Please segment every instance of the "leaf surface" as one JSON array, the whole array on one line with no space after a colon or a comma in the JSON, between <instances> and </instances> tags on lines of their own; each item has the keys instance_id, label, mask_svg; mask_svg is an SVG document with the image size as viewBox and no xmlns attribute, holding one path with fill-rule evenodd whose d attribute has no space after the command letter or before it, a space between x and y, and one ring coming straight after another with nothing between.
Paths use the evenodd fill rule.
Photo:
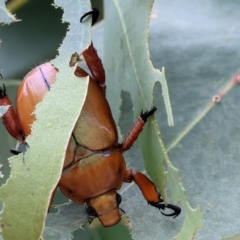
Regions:
<instances>
[{"instance_id":1,"label":"leaf surface","mask_svg":"<svg viewBox=\"0 0 240 240\"><path fill-rule=\"evenodd\" d=\"M46 222L46 226L44 230L43 237L42 235L43 240L51 239L62 240L70 239L71 236L73 231L79 228L82 224L87 222L88 221L88 217L86 213L85 207L75 203L71 202L67 203L57 207L58 209L57 213L53 213L49 214L49 215Z\"/></svg>"},{"instance_id":2,"label":"leaf surface","mask_svg":"<svg viewBox=\"0 0 240 240\"><path fill-rule=\"evenodd\" d=\"M71 22L68 33L59 50L60 55L52 62L59 71L56 82L46 94L43 101L37 105L35 112L37 120L32 124L32 133L26 140L30 147L24 155L20 154L9 159L11 167L11 174L5 185L0 188L0 197L3 202L3 208L1 221L2 231L2 235L4 239L38 239L41 235L44 225L51 194L57 183L61 175L65 152L72 130L79 115L85 99L87 91L88 79L80 79L74 76L74 68L69 68L69 61L72 53L77 52L81 52L86 48L90 41L90 30L91 24L89 20L82 24L78 23L80 18L89 8L89 1L69 1L66 6L65 1L56 1L57 5L65 7L65 12L63 18L64 21ZM78 9L78 16L72 14L74 9Z\"/></svg>"},{"instance_id":3,"label":"leaf surface","mask_svg":"<svg viewBox=\"0 0 240 240\"><path fill-rule=\"evenodd\" d=\"M10 24L12 22L18 21L17 20L14 15L13 15L6 9L5 4L5 0L0 0L0 24Z\"/></svg>"},{"instance_id":4,"label":"leaf surface","mask_svg":"<svg viewBox=\"0 0 240 240\"><path fill-rule=\"evenodd\" d=\"M108 2L106 7L105 46L107 46L105 53L105 66L107 70L108 82L108 97L114 113L115 119L119 119L119 108L121 104L121 91L129 92L132 99L134 119L138 117L141 111L149 110L153 104L153 92L156 82L160 82L162 87L162 92L165 108L167 112L169 126L173 124L167 85L166 84L164 69L161 72L154 68L149 58L148 46L147 41L150 16L153 1L131 1L125 2L114 0L110 3ZM201 212L199 208L193 209L188 202L186 197L185 190L179 180L179 172L172 164L169 159L161 137L158 125L154 116L145 127L139 138L138 143L142 153L146 170L164 198L166 203L167 201L164 185L167 177L170 188L173 203L181 202L186 212L185 216L184 227L181 233L186 239L190 239L194 234L197 228L202 226ZM138 229L141 228L140 222L136 218L137 213L128 212L132 222L133 236L136 239L144 239L141 235ZM166 173L164 169L164 163L166 163L168 172ZM150 213L146 218L150 221ZM127 191L127 187L123 192ZM109 38L110 34L113 37Z\"/></svg>"},{"instance_id":5,"label":"leaf surface","mask_svg":"<svg viewBox=\"0 0 240 240\"><path fill-rule=\"evenodd\" d=\"M219 3L219 1L180 1L155 1L151 17L149 42L151 56L154 66L160 67L165 66L175 124L174 128L168 128L161 94L160 86L155 86L155 103L158 107L157 119L161 126L161 133L167 150L172 162L180 171L181 180L187 192L189 200L192 206L200 205L203 219L203 228L195 233L194 239L219 239L233 235L239 234L239 210L238 206L239 192L239 126L239 110L238 106L239 86L233 83L239 68L239 18L238 13L239 3L232 1ZM176 236L181 227L185 211L179 217L174 220L163 218L154 210L148 208L137 188L133 187L124 192L126 201L124 209L131 217L132 225L137 227L136 239L171 239ZM217 104L212 104L212 97L217 94L222 95L221 103ZM133 167L133 160L137 161L141 157L133 153L129 162ZM126 109L129 98L122 102ZM178 239L189 239L179 234ZM187 220L191 225L195 222ZM129 110L126 118L131 115ZM192 229L184 227L186 231Z\"/></svg>"},{"instance_id":6,"label":"leaf surface","mask_svg":"<svg viewBox=\"0 0 240 240\"><path fill-rule=\"evenodd\" d=\"M1 119L8 110L9 106L0 106L0 117Z\"/></svg>"}]
</instances>

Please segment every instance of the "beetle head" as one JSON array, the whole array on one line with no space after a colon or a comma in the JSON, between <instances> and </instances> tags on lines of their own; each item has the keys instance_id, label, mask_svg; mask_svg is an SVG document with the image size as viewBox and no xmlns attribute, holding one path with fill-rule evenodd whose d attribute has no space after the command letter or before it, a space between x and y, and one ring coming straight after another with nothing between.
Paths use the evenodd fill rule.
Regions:
<instances>
[{"instance_id":1,"label":"beetle head","mask_svg":"<svg viewBox=\"0 0 240 240\"><path fill-rule=\"evenodd\" d=\"M89 199L87 202L88 207L87 210L90 215L97 216L101 222L104 227L109 227L114 225L118 223L121 219L121 218L118 207L121 202L121 196L114 190L112 190L102 195L95 198Z\"/></svg>"}]
</instances>

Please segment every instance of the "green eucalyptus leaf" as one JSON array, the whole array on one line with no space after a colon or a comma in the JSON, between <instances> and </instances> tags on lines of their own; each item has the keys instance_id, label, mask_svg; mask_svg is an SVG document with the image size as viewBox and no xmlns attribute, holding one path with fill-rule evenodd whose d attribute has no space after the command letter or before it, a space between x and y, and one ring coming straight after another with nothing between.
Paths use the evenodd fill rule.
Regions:
<instances>
[{"instance_id":1,"label":"green eucalyptus leaf","mask_svg":"<svg viewBox=\"0 0 240 240\"><path fill-rule=\"evenodd\" d=\"M239 86L233 83L239 68L240 59L238 30L240 25L238 11L240 2L232 1L190 1L186 0L182 1L168 0L164 1L156 1L153 8L149 41L151 57L154 65L160 67L165 66L174 117L175 128L168 128L161 96L158 92L161 86L156 86L155 93L156 106L160 106L156 115L161 127L162 136L172 162L181 171L181 180L187 192L189 200L192 206L200 205L203 219L203 228L195 233L194 237L186 238L186 231L192 231L192 226L196 222L191 218L187 219L189 226L185 225L182 234L177 237L184 240L189 239L203 240L208 239L219 239L239 233L239 209L238 205L239 193L239 128L239 109L238 105L239 91ZM155 211L148 208L142 199L142 195L129 188L123 195L131 201L124 209L130 215L132 224L139 228L135 239L172 239L180 229L185 213L184 208L180 216L174 220L163 218ZM212 103L213 96L222 93L220 104ZM170 195L180 193L173 191ZM229 87L232 91L226 91Z\"/></svg>"},{"instance_id":2,"label":"green eucalyptus leaf","mask_svg":"<svg viewBox=\"0 0 240 240\"><path fill-rule=\"evenodd\" d=\"M237 235L227 238L221 239L224 240L239 240L240 238L240 234L238 235Z\"/></svg>"},{"instance_id":3,"label":"green eucalyptus leaf","mask_svg":"<svg viewBox=\"0 0 240 240\"><path fill-rule=\"evenodd\" d=\"M13 15L6 9L5 4L5 0L0 0L0 24L11 24L9 23L18 21L15 17L14 15Z\"/></svg>"},{"instance_id":4,"label":"green eucalyptus leaf","mask_svg":"<svg viewBox=\"0 0 240 240\"><path fill-rule=\"evenodd\" d=\"M32 133L26 140L30 147L24 155L21 154L10 158L11 174L8 180L0 189L0 197L3 202L2 218L1 219L2 235L4 239L22 239L27 240L38 239L42 233L52 191L56 186L61 175L65 152L72 130L79 115L87 94L88 78L79 79L74 74L74 68L69 68L69 61L72 53L77 52L82 52L90 42L90 36L91 20L87 21L83 24L79 24L79 19L85 12L89 10L89 2L81 0L66 3L63 1L56 1L57 5L65 8L63 20L70 23L68 32L59 51L60 55L52 62L59 71L57 75L56 83L51 86L51 90L45 94L43 101L38 104L34 112L37 119L32 126ZM77 13L80 16L72 15L73 9L78 9Z\"/></svg>"},{"instance_id":5,"label":"green eucalyptus leaf","mask_svg":"<svg viewBox=\"0 0 240 240\"><path fill-rule=\"evenodd\" d=\"M70 202L55 207L57 208L57 213L53 213L48 216L46 224L42 238L44 240L60 240L60 239L64 240L72 238L72 231L81 228L89 234L89 239L112 239L112 235L116 239L127 239L125 240L131 239L129 236L129 230L130 226L129 224L129 220L126 216L122 216L121 221L116 225L110 228L104 228L98 219L99 218L95 218L90 225L87 222L89 221L89 217L86 213L85 206L80 206L80 205L70 201ZM117 230L120 236L114 236ZM87 224L82 225L86 222Z\"/></svg>"},{"instance_id":6,"label":"green eucalyptus leaf","mask_svg":"<svg viewBox=\"0 0 240 240\"><path fill-rule=\"evenodd\" d=\"M0 117L1 119L8 110L8 108L11 106L7 105L9 106L0 106Z\"/></svg>"},{"instance_id":7,"label":"green eucalyptus leaf","mask_svg":"<svg viewBox=\"0 0 240 240\"><path fill-rule=\"evenodd\" d=\"M148 45L147 43L149 22L153 1L123 1L113 0L106 4L105 41L105 46L107 46L105 53L105 67L107 71L108 81L108 97L114 113L115 119L119 119L119 109L121 102L121 91L129 92L133 105L134 120L137 118L142 110L150 109L153 104L153 93L156 82L160 82L162 87L162 93L165 106L167 113L169 125L173 125L172 116L167 85L166 84L164 69L161 72L154 68L149 58ZM164 198L165 202L167 201L164 185L167 176L174 204L180 201L186 210L184 226L181 233L184 232L185 239L190 239L194 234L197 228L202 226L201 214L199 208L193 209L188 202L185 191L179 179L179 172L172 164L169 159L161 137L158 125L155 118L153 116L142 132L138 142L141 149L146 170ZM136 217L137 213L128 213L132 222L133 237L139 240L141 235L138 229L142 226ZM167 166L168 174L164 171L164 162ZM151 220L150 213L145 219ZM123 192L127 191L123 188ZM186 232L186 228L190 229ZM113 37L109 38L110 34Z\"/></svg>"},{"instance_id":8,"label":"green eucalyptus leaf","mask_svg":"<svg viewBox=\"0 0 240 240\"><path fill-rule=\"evenodd\" d=\"M164 82L164 75L158 70L154 69L149 59L149 55L146 42L148 29L149 15L151 11L152 1L138 3L135 1L109 1L106 6L105 39L105 46L107 46L105 53L105 67L107 74L107 83L108 89L107 94L115 119L119 119L119 109L121 102L121 92L124 91L130 92L134 108L134 120L138 117L142 111L150 110L153 104L153 89L156 81ZM148 172L165 199L166 195L164 188L164 182L166 177L164 173L163 163L166 156L165 149L159 136L158 132L158 128L155 128L152 133L148 132L150 127L146 126L139 138L139 143L142 147L146 167ZM167 92L165 89L165 103L169 106L169 101ZM155 117L151 117L149 120L151 127L156 126L153 122ZM148 164L147 157L152 159L151 165ZM153 151L157 152L157 156L153 153L150 157L149 155ZM148 137L144 134L151 134L151 138ZM141 18L137 15L141 11ZM171 119L171 112L169 109L169 115ZM147 140L149 144L146 144L146 138ZM109 38L110 34L113 37Z\"/></svg>"},{"instance_id":9,"label":"green eucalyptus leaf","mask_svg":"<svg viewBox=\"0 0 240 240\"><path fill-rule=\"evenodd\" d=\"M57 213L53 213L49 214L46 222L46 226L43 233L42 238L44 240L58 240L63 239L61 240L71 239L72 232L77 229L81 227L84 223L88 222L88 216L86 213L85 206L80 206L80 205L73 202L69 202L56 207L58 209Z\"/></svg>"}]
</instances>

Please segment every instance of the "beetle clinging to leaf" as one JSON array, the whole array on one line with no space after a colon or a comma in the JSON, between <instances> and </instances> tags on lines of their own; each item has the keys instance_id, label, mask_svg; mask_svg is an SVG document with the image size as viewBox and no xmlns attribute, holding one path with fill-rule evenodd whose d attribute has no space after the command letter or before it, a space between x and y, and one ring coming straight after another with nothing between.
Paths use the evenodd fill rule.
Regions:
<instances>
[{"instance_id":1,"label":"beetle clinging to leaf","mask_svg":"<svg viewBox=\"0 0 240 240\"><path fill-rule=\"evenodd\" d=\"M149 204L159 209L163 210L167 208L171 209L173 213L167 214L161 211L162 215L175 217L180 214L181 210L178 206L170 204L165 205L153 182L140 172L135 171L131 169L127 169L123 154L125 151L129 150L139 135L148 119L157 110L154 106L148 111L142 112L128 135L122 143L118 143L118 137L117 128L112 115L111 110L105 95L105 72L101 61L92 43L83 52L82 54L91 73L91 77L81 68L77 66L74 73L78 77L80 82L82 77L89 76L89 82L86 99L81 112L70 137L67 148L61 177L58 186L63 193L70 199L78 204L82 204L86 203L86 209L89 215L93 217L98 217L104 227L112 226L119 222L121 218L120 210L121 197L117 192L121 187L123 182L129 183L134 181L140 189L144 197ZM31 71L23 80L18 90L16 101L16 110L11 106L8 111L3 117L3 122L8 132L23 145L27 145L26 138L31 132L30 126L35 119L35 115L32 115L36 105L42 100L45 93L50 90L51 86L55 81L58 70L50 63L44 63ZM0 90L0 105L12 105L7 95L5 85ZM99 10L94 9L90 12L83 15L82 19L92 13L95 20ZM12 150L12 153L17 154L19 150ZM52 195L50 206L56 190L55 189Z\"/></svg>"}]
</instances>

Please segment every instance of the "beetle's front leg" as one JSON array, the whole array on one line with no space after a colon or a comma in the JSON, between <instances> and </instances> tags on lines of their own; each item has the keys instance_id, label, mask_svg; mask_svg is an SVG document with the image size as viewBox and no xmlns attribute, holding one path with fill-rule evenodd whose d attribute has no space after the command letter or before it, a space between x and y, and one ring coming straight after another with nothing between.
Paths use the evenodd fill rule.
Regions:
<instances>
[{"instance_id":1,"label":"beetle's front leg","mask_svg":"<svg viewBox=\"0 0 240 240\"><path fill-rule=\"evenodd\" d=\"M16 139L21 143L24 143L25 141L25 136L22 130L19 122L15 111L11 102L6 93L6 88L4 84L3 85L2 89L0 86L0 105L5 106L9 105L10 106L8 110L4 115L2 119L3 119L3 123L11 136Z\"/></svg>"},{"instance_id":2,"label":"beetle's front leg","mask_svg":"<svg viewBox=\"0 0 240 240\"><path fill-rule=\"evenodd\" d=\"M97 52L92 43L88 46L88 47L82 54L91 73L93 80L98 83L98 84L104 91L104 93L106 89L105 80L105 70L104 70L102 62L97 53Z\"/></svg>"},{"instance_id":3,"label":"beetle's front leg","mask_svg":"<svg viewBox=\"0 0 240 240\"><path fill-rule=\"evenodd\" d=\"M150 111L147 111L143 113L143 111L141 112L140 117L139 117L131 130L128 135L123 142L121 148L122 152L126 151L126 150L130 149L133 144L134 143L141 132L144 126L147 121L148 117L149 117L158 109L154 106Z\"/></svg>"},{"instance_id":4,"label":"beetle's front leg","mask_svg":"<svg viewBox=\"0 0 240 240\"><path fill-rule=\"evenodd\" d=\"M166 208L168 208L174 211L174 212L170 214L166 214L161 211L162 214L166 216L170 216L177 217L181 212L181 208L175 205L170 204L164 205L166 204L162 203L163 201L153 182L140 172L136 172L130 169L127 169L125 173L124 180L124 182L128 182L129 183L133 181L135 182L140 189L143 195L146 200L150 205L163 210Z\"/></svg>"},{"instance_id":5,"label":"beetle's front leg","mask_svg":"<svg viewBox=\"0 0 240 240\"><path fill-rule=\"evenodd\" d=\"M83 51L82 54L89 69L90 70L92 79L96 82L103 91L105 95L106 90L105 79L105 71L102 64L101 60L98 55L96 49L94 48L92 43L91 43L86 50ZM69 64L70 67L73 67L80 59L79 55L75 52L76 53L72 54ZM81 77L88 76L88 75L84 70L79 67L77 67L75 71L75 75L79 77Z\"/></svg>"},{"instance_id":6,"label":"beetle's front leg","mask_svg":"<svg viewBox=\"0 0 240 240\"><path fill-rule=\"evenodd\" d=\"M96 50L93 46L92 41L91 43L88 47L82 54L91 73L93 79L103 90L105 94L106 89L105 80L105 71L101 60L98 55ZM80 22L87 16L90 15L92 15L92 26L96 22L99 16L99 11L97 8L93 8L92 11L90 11L86 13L81 17Z\"/></svg>"}]
</instances>

